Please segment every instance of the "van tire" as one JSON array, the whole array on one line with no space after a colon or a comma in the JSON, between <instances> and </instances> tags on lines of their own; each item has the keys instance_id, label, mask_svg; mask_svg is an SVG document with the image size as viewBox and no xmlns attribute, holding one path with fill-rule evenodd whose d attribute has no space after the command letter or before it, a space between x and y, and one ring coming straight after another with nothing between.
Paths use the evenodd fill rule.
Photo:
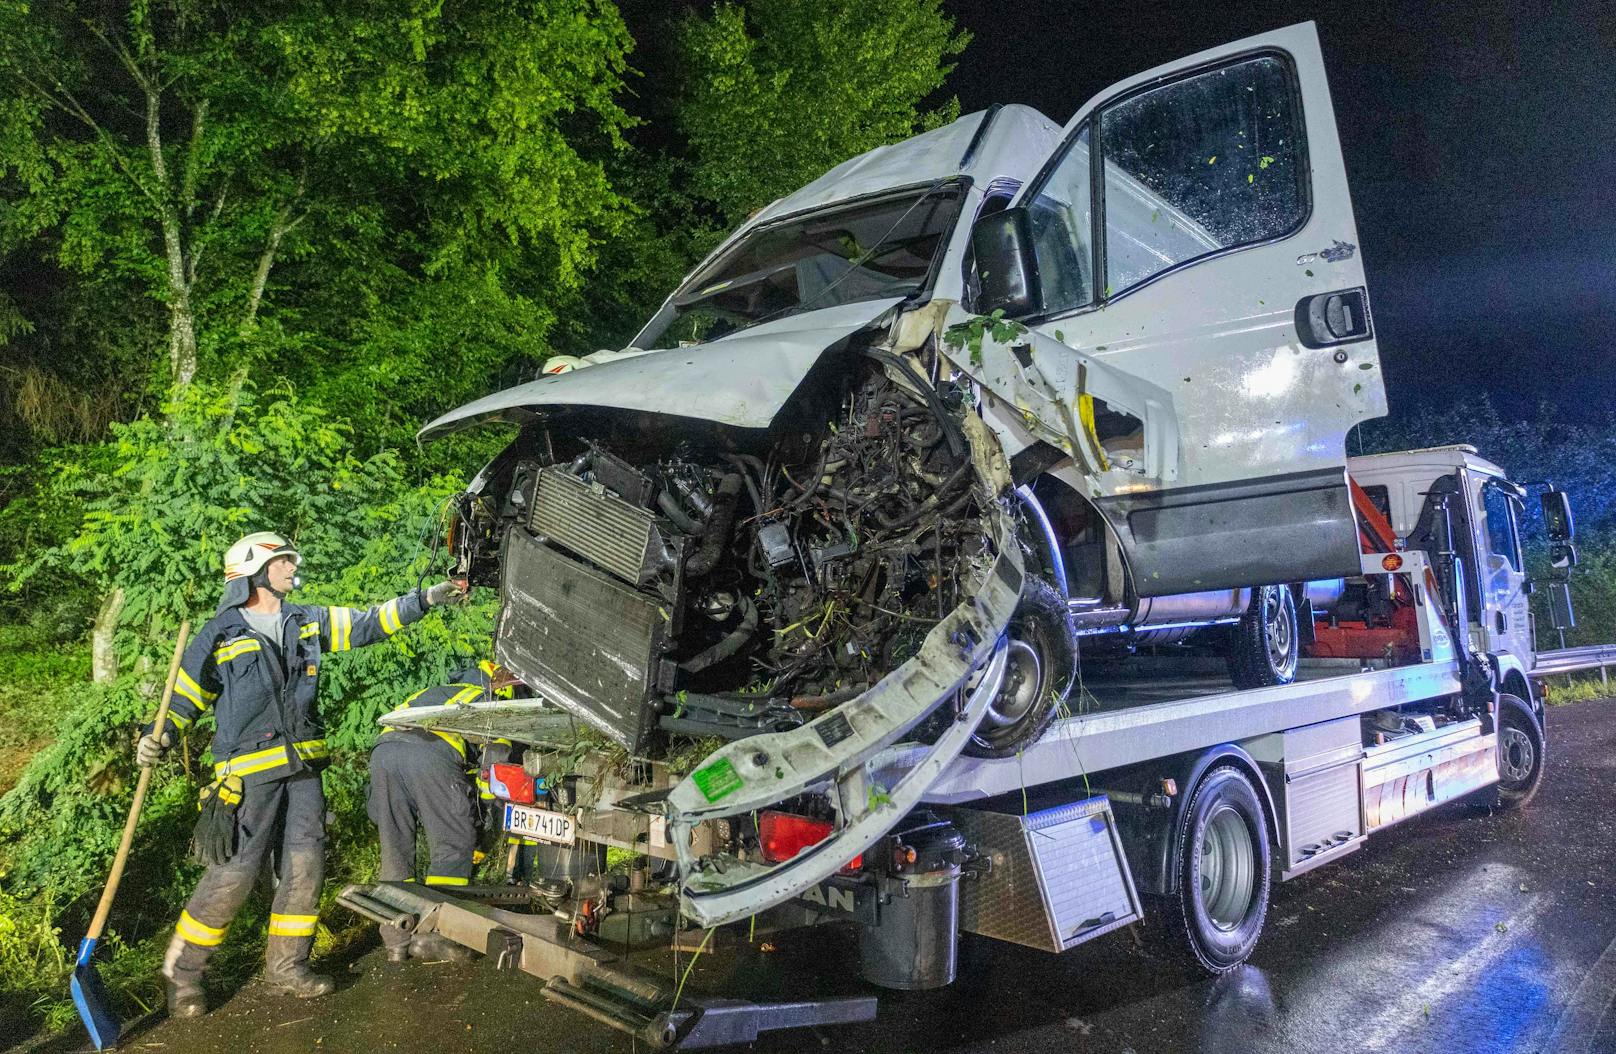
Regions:
<instances>
[{"instance_id":1,"label":"van tire","mask_svg":"<svg viewBox=\"0 0 1616 1054\"><path fill-rule=\"evenodd\" d=\"M1235 687L1244 690L1292 683L1296 676L1300 654L1300 639L1295 595L1287 585L1272 585L1254 589L1249 607L1231 632L1226 657L1230 677Z\"/></svg>"},{"instance_id":2,"label":"van tire","mask_svg":"<svg viewBox=\"0 0 1616 1054\"><path fill-rule=\"evenodd\" d=\"M1076 642L1069 611L1059 592L1041 579L1028 577L1020 602L1007 628L1010 650L1004 685L963 748L966 755L982 758L1009 758L1039 739L1063 708L1076 677Z\"/></svg>"}]
</instances>

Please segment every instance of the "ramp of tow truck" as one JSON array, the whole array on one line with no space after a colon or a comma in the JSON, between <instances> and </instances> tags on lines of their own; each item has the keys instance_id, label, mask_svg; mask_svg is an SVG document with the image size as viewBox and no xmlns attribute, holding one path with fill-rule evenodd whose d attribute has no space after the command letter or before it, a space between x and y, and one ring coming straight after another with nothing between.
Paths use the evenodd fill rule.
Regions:
<instances>
[{"instance_id":1,"label":"ramp of tow truck","mask_svg":"<svg viewBox=\"0 0 1616 1054\"><path fill-rule=\"evenodd\" d=\"M383 882L345 887L337 902L373 920L390 922L416 934L436 933L487 956L497 970L520 970L544 981L544 998L639 1039L655 1049L697 1049L755 1042L763 1032L802 1027L869 1022L876 1017L877 1001L872 995L764 1003L677 991L666 979L632 967L620 953L573 935L572 924L553 915L520 912L479 900L499 901L509 896L509 891L493 887L484 898L407 883Z\"/></svg>"}]
</instances>

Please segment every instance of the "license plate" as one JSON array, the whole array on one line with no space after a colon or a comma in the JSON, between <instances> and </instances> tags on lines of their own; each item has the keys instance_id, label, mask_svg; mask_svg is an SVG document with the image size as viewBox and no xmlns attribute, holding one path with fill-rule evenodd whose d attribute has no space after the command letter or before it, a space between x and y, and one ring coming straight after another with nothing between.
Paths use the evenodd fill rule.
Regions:
<instances>
[{"instance_id":1,"label":"license plate","mask_svg":"<svg viewBox=\"0 0 1616 1054\"><path fill-rule=\"evenodd\" d=\"M551 843L570 846L576 842L576 825L571 817L561 813L510 803L506 803L504 814L504 829L510 833Z\"/></svg>"}]
</instances>

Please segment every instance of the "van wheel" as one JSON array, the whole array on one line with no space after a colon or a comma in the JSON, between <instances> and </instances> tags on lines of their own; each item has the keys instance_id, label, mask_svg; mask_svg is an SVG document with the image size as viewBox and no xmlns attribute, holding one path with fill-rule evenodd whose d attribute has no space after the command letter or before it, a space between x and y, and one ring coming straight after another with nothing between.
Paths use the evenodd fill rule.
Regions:
<instances>
[{"instance_id":1,"label":"van wheel","mask_svg":"<svg viewBox=\"0 0 1616 1054\"><path fill-rule=\"evenodd\" d=\"M1029 577L1020 604L1007 629L1009 651L1003 687L989 705L978 726L963 749L967 755L985 758L1010 757L1042 736L1064 704L1075 680L1076 646L1069 612L1059 593L1046 582Z\"/></svg>"},{"instance_id":2,"label":"van wheel","mask_svg":"<svg viewBox=\"0 0 1616 1054\"><path fill-rule=\"evenodd\" d=\"M1300 653L1300 642L1295 595L1287 585L1273 585L1255 590L1249 607L1232 632L1226 657L1230 676L1236 688L1246 689L1288 684L1295 680Z\"/></svg>"},{"instance_id":3,"label":"van wheel","mask_svg":"<svg viewBox=\"0 0 1616 1054\"><path fill-rule=\"evenodd\" d=\"M1500 694L1498 710L1498 759L1500 780L1496 788L1496 808L1507 811L1523 807L1534 797L1541 785L1544 773L1546 741L1541 723L1525 701L1513 694Z\"/></svg>"},{"instance_id":4,"label":"van wheel","mask_svg":"<svg viewBox=\"0 0 1616 1054\"><path fill-rule=\"evenodd\" d=\"M1265 812L1259 795L1245 774L1233 767L1222 766L1211 769L1196 786L1177 827L1175 890L1161 907L1169 933L1203 969L1215 974L1225 973L1246 960L1254 952L1264 923L1270 895L1270 849Z\"/></svg>"}]
</instances>

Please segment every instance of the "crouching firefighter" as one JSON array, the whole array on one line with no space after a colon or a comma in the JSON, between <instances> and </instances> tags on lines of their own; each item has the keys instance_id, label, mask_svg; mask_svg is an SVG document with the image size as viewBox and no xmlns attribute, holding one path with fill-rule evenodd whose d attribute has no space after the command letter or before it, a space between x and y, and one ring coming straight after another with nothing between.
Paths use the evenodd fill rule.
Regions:
<instances>
[{"instance_id":1,"label":"crouching firefighter","mask_svg":"<svg viewBox=\"0 0 1616 1054\"><path fill-rule=\"evenodd\" d=\"M327 755L316 699L323 656L381 641L423 616L427 608L461 598L460 587L447 581L367 609L299 605L284 599L298 583L299 554L283 536L263 531L245 536L225 552L225 589L214 618L204 625L184 654L167 723L160 729L149 728L137 747L141 764L150 764L211 706L215 713L215 783L204 791L194 849L207 867L178 922L163 965L171 1016L192 1018L206 1011L200 975L273 849L279 850L279 871L269 919L265 979L272 989L303 998L332 992L335 982L308 969L324 869L324 800L320 774Z\"/></svg>"},{"instance_id":2,"label":"crouching firefighter","mask_svg":"<svg viewBox=\"0 0 1616 1054\"><path fill-rule=\"evenodd\" d=\"M431 886L467 886L473 873L482 803L493 798L479 774L486 766L509 758L510 742L500 739L475 752L457 733L419 728L384 728L371 755L368 811L379 832L381 881L414 882L417 829L423 830L429 855L424 884ZM452 674L450 683L417 691L395 710L454 705L512 695L516 684L512 674L487 661ZM389 962L417 959L466 961L474 956L471 951L435 933L413 935L387 923L379 928Z\"/></svg>"}]
</instances>

